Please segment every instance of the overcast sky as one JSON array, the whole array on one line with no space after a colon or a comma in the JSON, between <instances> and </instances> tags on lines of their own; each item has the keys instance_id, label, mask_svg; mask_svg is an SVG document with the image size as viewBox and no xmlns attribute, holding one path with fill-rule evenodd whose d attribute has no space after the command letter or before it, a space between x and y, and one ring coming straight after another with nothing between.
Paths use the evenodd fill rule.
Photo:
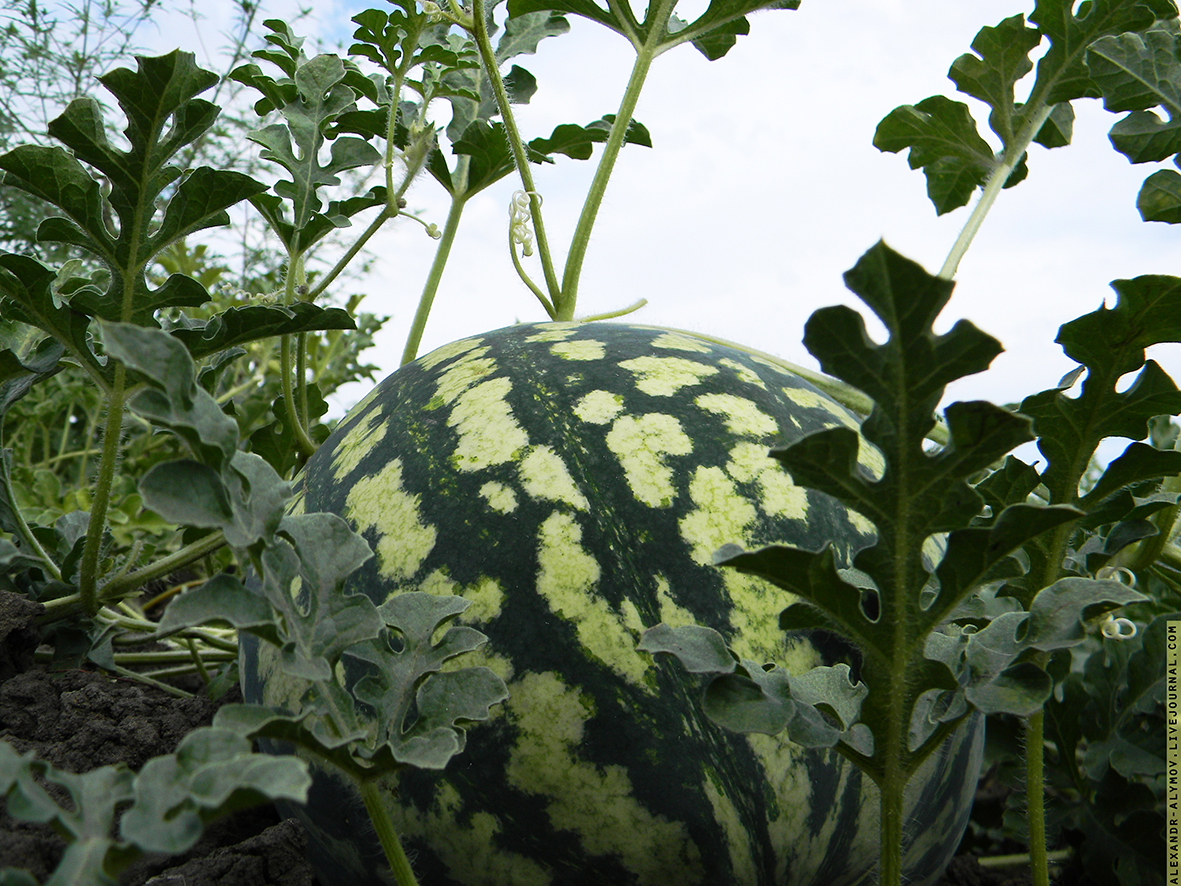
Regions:
<instances>
[{"instance_id":1,"label":"overcast sky","mask_svg":"<svg viewBox=\"0 0 1181 886\"><path fill-rule=\"evenodd\" d=\"M840 277L879 238L936 273L968 214L967 207L938 218L926 196L924 176L909 169L904 154L882 154L871 145L876 123L893 108L938 93L956 95L946 72L981 27L1032 9L1032 0L805 0L799 10L759 13L730 55L714 63L686 45L656 60L635 115L651 132L654 148L625 147L600 214L581 280L579 315L615 310L644 296L650 305L631 317L637 322L705 331L815 367L801 343L803 323L815 308L852 299ZM1088 99L1077 103L1073 145L1052 151L1033 146L1028 180L1003 193L961 266L942 329L965 317L1000 340L1007 349L989 372L959 383L952 396L1010 401L1053 385L1072 365L1053 342L1058 326L1112 297L1109 280L1151 273L1181 273L1181 230L1139 220L1135 198L1152 165L1132 166L1111 148L1106 132L1119 118ZM469 203L420 353L466 335L546 316L516 276L507 253L508 203L518 184L510 177ZM538 54L517 60L538 77L539 91L518 116L525 138L548 135L559 122L586 122L615 111L631 66L632 49L620 36L574 17L572 33L542 42ZM392 316L373 362L395 369L434 247L418 225L403 220L375 241L378 261L365 308ZM558 164L535 170L552 248L563 257L594 165L560 158ZM348 39L341 25L371 3L318 0L315 15L325 39ZM409 208L442 226L447 206L442 190L425 175L409 194ZM1165 345L1152 354L1175 376L1181 368L1181 355ZM206 22L205 46L218 44L215 17ZM685 19L706 6L703 0L678 5ZM988 139L984 107L967 99ZM285 4L274 0L266 7L281 13Z\"/></svg>"}]
</instances>

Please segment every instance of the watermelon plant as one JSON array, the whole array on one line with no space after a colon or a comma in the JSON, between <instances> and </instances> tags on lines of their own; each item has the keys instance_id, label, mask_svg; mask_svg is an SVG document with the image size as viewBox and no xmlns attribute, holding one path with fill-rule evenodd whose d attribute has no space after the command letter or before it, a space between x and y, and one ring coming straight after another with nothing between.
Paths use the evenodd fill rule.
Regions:
<instances>
[{"instance_id":1,"label":"watermelon plant","mask_svg":"<svg viewBox=\"0 0 1181 886\"><path fill-rule=\"evenodd\" d=\"M1032 13L983 30L951 72L958 88L989 105L998 153L978 133L966 108L941 96L896 110L881 123L874 143L923 169L938 212L983 195L938 278L879 244L845 278L890 333L879 346L850 309L818 311L805 333L827 376L699 335L618 323L572 322L588 240L620 149L651 142L631 114L655 58L686 42L716 60L736 45L754 11L797 8L798 0L713 0L693 21L677 17L675 0L651 2L641 18L628 4L524 0L396 3L359 14L348 55L307 55L288 22L267 21L266 47L231 77L258 93L263 125L249 134L277 181L182 162L219 113L201 94L218 80L178 50L102 77L128 121L121 147L93 98L74 101L48 129L67 148L25 145L0 156L1 183L53 208L35 236L85 260L63 263L0 252L0 419L69 372L91 387L95 468L68 502L43 483L36 508L0 462L0 568L4 583L42 602L55 647L132 677L125 648L150 639L229 680L239 631L242 684L252 704L224 708L201 751L226 782L254 786L207 804L171 761L162 818L193 830L245 798L281 799L309 825L322 881L416 883L668 883L934 882L958 845L979 771L986 712L1028 716L1029 838L1035 876L1046 882L1040 780L1043 703L1058 761L1087 811L1061 818L1100 838L1080 851L1128 883L1149 883L1163 784L1155 760L1162 685L1149 676L1154 650L1108 651L1176 599L1177 452L1136 443L1105 469L1087 467L1103 437L1146 438L1151 418L1181 411L1176 388L1142 349L1179 338L1174 277L1116 281L1117 304L1063 326L1059 340L1080 369L1014 411L976 402L935 414L947 382L987 367L1000 345L967 323L934 334L958 261L998 192L1024 178L1027 147L1069 143L1071 100L1102 95L1111 110L1132 112L1112 136L1133 161L1173 157L1172 130L1149 109L1175 110L1177 10L1169 0L1038 0ZM403 194L425 172L452 200L425 286L399 369L351 411L330 436L314 373L354 321L321 301L379 229L407 216ZM551 320L478 335L414 359L466 202L481 189L516 174L509 257ZM637 55L617 113L525 142L513 114L537 83L515 60L566 29L573 13L623 35ZM227 209L248 201L280 245L285 272L277 296L215 311L185 239L228 221ZM130 790L125 772L94 776L119 788L104 800L79 787L73 812L56 810L30 787L39 764L3 754L7 803L67 829L96 863L69 882L104 883L136 850L132 832L93 841ZM562 268L553 256L531 165L586 158L603 151ZM198 577L155 624L130 598L149 582L184 569ZM1139 202L1146 219L1177 220L1178 176L1152 175ZM299 754L274 782L248 781L260 759L242 751L245 738ZM240 411L242 378L265 377L277 388L270 411ZM1047 463L1043 472L1002 456L1035 437ZM1013 93L1040 41L1049 42L1025 102ZM338 259L326 244L360 218L368 222ZM1126 783L1136 809L1102 805ZM657 652L674 653L690 672L652 665ZM1117 864L1095 847L1114 834L1122 851ZM1094 706L1125 703L1131 715L1099 717ZM348 190L371 165L383 184ZM542 279L530 279L521 260L536 251ZM1086 634L1092 619L1104 618L1105 641ZM1071 646L1092 657L1072 670Z\"/></svg>"}]
</instances>

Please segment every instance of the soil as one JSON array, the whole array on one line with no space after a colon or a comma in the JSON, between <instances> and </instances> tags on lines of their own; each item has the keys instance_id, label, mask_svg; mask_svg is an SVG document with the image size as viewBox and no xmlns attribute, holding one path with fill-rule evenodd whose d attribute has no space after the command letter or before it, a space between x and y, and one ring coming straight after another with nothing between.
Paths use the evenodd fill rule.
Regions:
<instances>
[{"instance_id":1,"label":"soil","mask_svg":"<svg viewBox=\"0 0 1181 886\"><path fill-rule=\"evenodd\" d=\"M234 690L215 702L199 692L183 700L151 686L89 670L52 670L33 661L39 639L32 622L42 607L21 597L0 590L0 738L22 753L30 750L60 769L78 772L121 761L136 771L153 756L171 753L190 730L210 723L219 704L241 700ZM152 856L139 860L120 877L121 886L317 886L313 871L305 859L306 834L294 820L282 821L269 805L232 815L211 825L200 842L183 856ZM11 819L0 801L0 868L25 868L41 883L53 872L65 844L50 828ZM938 886L1025 886L1030 882L1027 870L982 868L973 855L958 855ZM1068 869L1055 880L1057 886L1089 886L1090 880Z\"/></svg>"}]
</instances>

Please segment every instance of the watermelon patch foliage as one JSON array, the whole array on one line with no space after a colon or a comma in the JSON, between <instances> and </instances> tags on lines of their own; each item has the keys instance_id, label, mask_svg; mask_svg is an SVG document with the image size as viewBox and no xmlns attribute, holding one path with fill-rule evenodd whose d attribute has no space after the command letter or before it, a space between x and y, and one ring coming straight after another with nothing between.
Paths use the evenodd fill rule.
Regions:
<instances>
[{"instance_id":1,"label":"watermelon patch foliage","mask_svg":"<svg viewBox=\"0 0 1181 886\"><path fill-rule=\"evenodd\" d=\"M932 328L953 287L879 243L846 274L846 282L888 328L888 340L875 345L860 315L844 305L818 310L807 323L804 341L826 371L866 392L876 404L858 433L838 426L771 451L798 484L828 493L871 520L878 534L874 543L855 554L850 573L828 547L815 551L779 545L748 552L731 545L717 551L715 563L767 579L799 599L779 616L785 631L829 630L855 644L862 654L861 683L813 702L789 680L772 680L766 670L716 652L709 666L687 652L718 641L691 627L646 632L642 650L671 653L696 672L711 675L704 694L711 718L730 729L773 733L814 704L837 715L839 749L881 787L881 880L898 882L904 819L901 803L904 787L919 765L971 711L1027 715L1041 709L1053 691L1053 679L1035 664L1037 654L1082 643L1088 618L1147 597L1117 581L1071 576L1040 589L1021 611L999 616L983 626L954 623L970 595L990 583L1023 576L1027 566L1012 555L1033 539L1083 516L1082 510L1066 505L1007 502L984 517L985 500L967 481L1032 437L1030 419L983 401L952 403L945 411L948 442L933 452L927 443L946 384L982 369L1001 351L998 343L964 320L940 336ZM880 478L871 477L858 462L861 438L880 452L886 465ZM794 741L809 740L798 728L790 732Z\"/></svg>"},{"instance_id":2,"label":"watermelon patch foliage","mask_svg":"<svg viewBox=\"0 0 1181 886\"><path fill-rule=\"evenodd\" d=\"M357 356L379 323L323 301L380 229L398 220L418 221L438 243L402 357L413 361L468 200L508 175L521 179L510 222L510 260L550 320L572 319L588 243L620 149L653 142L633 113L652 64L665 51L689 43L712 62L740 43L756 11L797 9L799 0L714 0L693 20L678 17L675 0L655 0L644 9L574 0L396 2L360 13L348 53L309 55L289 22L266 21L265 47L226 81L254 91L262 126L245 134L274 180L194 161L222 121L207 94L219 81L183 51L141 58L98 79L126 121L121 135L97 98L77 97L48 127L49 140L0 153L0 188L44 209L27 253L0 252L0 590L38 601L46 653L65 665L89 664L178 693L168 681L181 670L199 673L215 695L237 678L238 633L271 648L282 672L305 687L297 711L235 705L137 775L113 766L74 776L0 746L0 792L10 816L53 824L71 843L51 883L106 884L142 851L183 852L211 819L250 803L308 797L308 765L249 751L255 737L297 748L356 783L400 884L416 882L375 784L403 768L440 769L466 749L468 730L506 700L506 684L487 667L458 667L488 639L465 624L462 598L409 592L380 604L342 589L371 556L368 543L337 516L292 509L292 480L325 439L328 389L367 373ZM1181 394L1144 348L1181 339L1181 280L1158 275L1115 281L1116 302L1062 326L1057 341L1079 366L1052 389L1026 397L1017 409L958 402L934 418L947 383L988 367L1000 344L963 320L942 336L932 331L960 261L1000 193L1027 178L1029 145L1060 148L1072 140L1073 100L1099 97L1120 119L1110 142L1133 163L1180 161L1181 30L1173 0L1035 0L1032 11L984 28L948 73L959 91L989 106L987 135L966 104L938 95L895 109L879 124L873 144L922 170L937 214L977 201L937 277L879 243L845 277L890 333L877 345L853 309L823 308L808 322L805 341L829 376L801 373L865 416L860 433L839 426L772 449L773 468L802 488L831 496L872 524L876 539L846 565L827 547L721 548L720 573L759 576L788 593L777 628L839 636L859 647L861 660L798 674L738 655L707 625L651 628L635 653L670 653L701 680L703 714L733 731L776 734L845 755L882 788L880 883L900 883L904 783L974 711L989 714L989 760L1000 779L1029 786L1004 812L995 835L1027 842L1036 886L1048 884L1047 842L1060 840L1103 886L1160 885L1164 840L1164 629L1181 605L1181 552L1174 543L1181 469L1175 425ZM525 141L512 110L535 94L537 79L516 62L568 29L571 14L608 28L630 43L636 57L617 112ZM190 239L231 223L229 210L249 205L278 245L283 272L236 304L210 294L227 269ZM600 157L563 264L551 247L532 166L593 156ZM1135 204L1146 221L1181 222L1181 175L1167 168L1148 175ZM425 172L450 196L442 229L406 213L405 193ZM180 594L157 621L133 598L162 580ZM1099 442L1117 436L1135 441L1104 467L1094 461ZM1032 438L1045 461L1041 469L1005 453ZM886 467L872 474L859 460L869 446ZM380 168L380 184L353 187L367 167ZM68 809L43 790L48 781L70 796ZM26 872L0 871L3 882L32 883ZM541 275L533 280L522 260L535 254Z\"/></svg>"}]
</instances>

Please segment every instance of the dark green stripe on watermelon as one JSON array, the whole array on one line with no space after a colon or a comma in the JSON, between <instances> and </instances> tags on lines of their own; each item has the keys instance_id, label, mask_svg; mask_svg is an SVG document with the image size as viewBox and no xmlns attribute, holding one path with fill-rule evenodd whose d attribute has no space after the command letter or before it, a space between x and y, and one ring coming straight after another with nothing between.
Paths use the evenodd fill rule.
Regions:
<instances>
[{"instance_id":1,"label":"dark green stripe on watermelon","mask_svg":"<svg viewBox=\"0 0 1181 886\"><path fill-rule=\"evenodd\" d=\"M377 555L351 577L349 586L380 602L407 589L460 594L474 601L465 617L490 637L483 660L508 680L510 698L491 723L474 727L466 751L440 773L408 771L399 776L394 812L427 884L788 884L857 882L876 862L876 800L867 802L859 773L835 754L805 753L777 737L732 735L703 717L698 680L634 651L641 630L657 623L698 623L720 629L743 657L804 668L842 656L840 644L818 647L778 631L777 616L790 600L779 590L709 563L711 551L730 541L749 547L781 541L816 550L831 542L846 560L871 538L867 523L827 496L794 487L766 449L852 417L796 376L755 355L684 334L636 326L592 323L520 325L447 346L391 375L345 419L304 470L301 509L342 513L373 546ZM953 850L967 813L958 793L943 808L919 808L924 821L948 810L960 829L947 836ZM268 702L290 702L299 690L272 675L264 689ZM312 828L330 829L343 813L311 807ZM337 881L343 884L362 874L346 864Z\"/></svg>"}]
</instances>

